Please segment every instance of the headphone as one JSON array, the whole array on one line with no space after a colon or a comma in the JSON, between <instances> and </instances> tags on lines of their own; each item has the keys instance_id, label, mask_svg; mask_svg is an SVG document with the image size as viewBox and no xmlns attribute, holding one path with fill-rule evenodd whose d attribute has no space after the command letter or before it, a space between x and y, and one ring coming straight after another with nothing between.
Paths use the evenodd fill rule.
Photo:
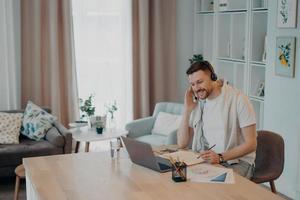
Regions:
<instances>
[{"instance_id":1,"label":"headphone","mask_svg":"<svg viewBox=\"0 0 300 200\"><path fill-rule=\"evenodd\" d=\"M202 64L201 65L205 66L211 73L211 79L212 81L216 81L217 80L217 76L211 64L207 61L203 60L203 61L198 62Z\"/></svg>"}]
</instances>

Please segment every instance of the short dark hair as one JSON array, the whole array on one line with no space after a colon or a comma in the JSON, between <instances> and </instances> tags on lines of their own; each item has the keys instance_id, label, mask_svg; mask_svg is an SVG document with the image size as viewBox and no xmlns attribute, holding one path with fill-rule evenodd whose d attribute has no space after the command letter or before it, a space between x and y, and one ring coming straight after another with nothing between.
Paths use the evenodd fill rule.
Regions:
<instances>
[{"instance_id":1,"label":"short dark hair","mask_svg":"<svg viewBox=\"0 0 300 200\"><path fill-rule=\"evenodd\" d=\"M215 81L216 79L217 81L217 76L214 71L213 67L208 61L204 60L202 61L197 61L191 64L191 65L186 72L187 75L190 75L200 70L205 71L209 71L211 74L211 79Z\"/></svg>"}]
</instances>

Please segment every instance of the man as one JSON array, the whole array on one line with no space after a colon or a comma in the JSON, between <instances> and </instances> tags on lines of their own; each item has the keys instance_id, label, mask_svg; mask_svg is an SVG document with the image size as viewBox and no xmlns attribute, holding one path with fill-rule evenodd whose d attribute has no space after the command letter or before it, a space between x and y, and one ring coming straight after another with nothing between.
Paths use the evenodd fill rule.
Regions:
<instances>
[{"instance_id":1,"label":"man","mask_svg":"<svg viewBox=\"0 0 300 200\"><path fill-rule=\"evenodd\" d=\"M229 85L222 80L218 80L213 68L209 62L205 61L199 61L193 63L187 71L188 79L191 86L185 93L183 118L177 134L179 148L186 148L192 141L192 149L200 153L201 157L206 161L214 164L218 163L231 168L244 177L251 178L253 174L254 168L255 154L257 143L256 136L257 138L255 114L252 106L248 98L238 90Z\"/></svg>"}]
</instances>

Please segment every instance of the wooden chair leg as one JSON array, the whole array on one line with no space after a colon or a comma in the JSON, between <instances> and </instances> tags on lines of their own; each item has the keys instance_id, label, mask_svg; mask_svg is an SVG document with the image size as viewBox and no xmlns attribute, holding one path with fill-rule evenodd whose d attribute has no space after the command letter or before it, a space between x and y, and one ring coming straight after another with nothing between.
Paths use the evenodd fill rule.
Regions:
<instances>
[{"instance_id":1,"label":"wooden chair leg","mask_svg":"<svg viewBox=\"0 0 300 200\"><path fill-rule=\"evenodd\" d=\"M271 189L273 193L277 194L275 186L274 181L270 181L270 183Z\"/></svg>"},{"instance_id":2,"label":"wooden chair leg","mask_svg":"<svg viewBox=\"0 0 300 200\"><path fill-rule=\"evenodd\" d=\"M19 191L20 185L20 180L19 176L16 176L15 191L14 196L14 200L17 200L18 198Z\"/></svg>"},{"instance_id":3,"label":"wooden chair leg","mask_svg":"<svg viewBox=\"0 0 300 200\"><path fill-rule=\"evenodd\" d=\"M76 141L75 152L76 153L78 153L80 145L80 142L78 141Z\"/></svg>"}]
</instances>

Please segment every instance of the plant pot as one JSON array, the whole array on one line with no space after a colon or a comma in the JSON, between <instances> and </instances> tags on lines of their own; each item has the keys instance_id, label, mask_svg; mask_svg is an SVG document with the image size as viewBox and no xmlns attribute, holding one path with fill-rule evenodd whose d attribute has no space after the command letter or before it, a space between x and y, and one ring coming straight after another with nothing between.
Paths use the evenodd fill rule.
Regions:
<instances>
[{"instance_id":1,"label":"plant pot","mask_svg":"<svg viewBox=\"0 0 300 200\"><path fill-rule=\"evenodd\" d=\"M103 127L96 127L96 131L98 134L102 134L103 132Z\"/></svg>"}]
</instances>

